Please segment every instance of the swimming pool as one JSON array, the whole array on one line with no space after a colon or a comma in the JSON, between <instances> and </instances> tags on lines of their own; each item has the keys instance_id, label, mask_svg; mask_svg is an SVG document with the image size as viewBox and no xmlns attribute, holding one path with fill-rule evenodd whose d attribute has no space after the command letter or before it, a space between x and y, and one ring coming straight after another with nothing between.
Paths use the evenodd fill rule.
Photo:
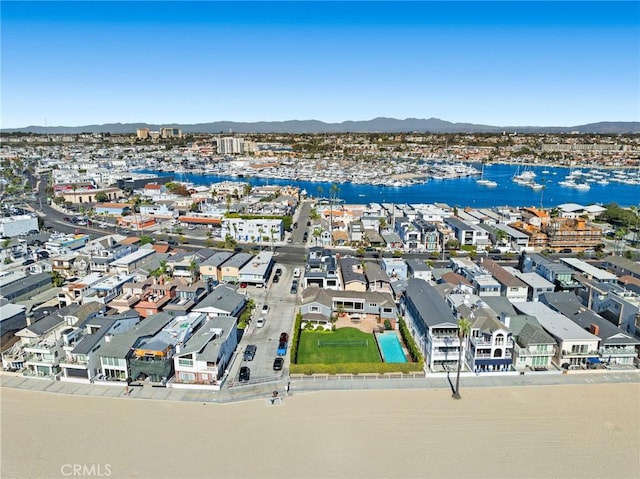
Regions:
<instances>
[{"instance_id":1,"label":"swimming pool","mask_svg":"<svg viewBox=\"0 0 640 479\"><path fill-rule=\"evenodd\" d=\"M392 331L388 331L384 333L376 335L377 340L385 363L406 363L407 361L396 333Z\"/></svg>"}]
</instances>

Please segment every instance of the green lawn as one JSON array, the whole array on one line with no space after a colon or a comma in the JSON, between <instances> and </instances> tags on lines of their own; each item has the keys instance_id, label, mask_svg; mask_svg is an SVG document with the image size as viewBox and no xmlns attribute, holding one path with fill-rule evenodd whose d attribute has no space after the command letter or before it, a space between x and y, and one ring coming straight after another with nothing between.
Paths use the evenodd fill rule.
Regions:
<instances>
[{"instance_id":1,"label":"green lawn","mask_svg":"<svg viewBox=\"0 0 640 479\"><path fill-rule=\"evenodd\" d=\"M319 363L326 364L349 363L378 363L382 362L373 334L364 333L354 328L340 328L333 332L321 333L303 331L300 337L297 358L297 364L314 364ZM368 346L351 346L335 344L342 341L368 341ZM321 347L318 346L318 341L325 344Z\"/></svg>"}]
</instances>

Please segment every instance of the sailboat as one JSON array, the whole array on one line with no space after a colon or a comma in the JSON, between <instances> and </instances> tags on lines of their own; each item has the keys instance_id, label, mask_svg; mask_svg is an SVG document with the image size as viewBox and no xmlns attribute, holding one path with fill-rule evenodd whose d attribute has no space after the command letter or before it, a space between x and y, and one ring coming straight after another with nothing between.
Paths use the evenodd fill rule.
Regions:
<instances>
[{"instance_id":1,"label":"sailboat","mask_svg":"<svg viewBox=\"0 0 640 479\"><path fill-rule=\"evenodd\" d=\"M481 173L481 178L477 180L476 181L477 184L483 186L491 187L495 187L497 186L497 182L491 180L485 179L484 178L484 167L485 165L483 163Z\"/></svg>"}]
</instances>

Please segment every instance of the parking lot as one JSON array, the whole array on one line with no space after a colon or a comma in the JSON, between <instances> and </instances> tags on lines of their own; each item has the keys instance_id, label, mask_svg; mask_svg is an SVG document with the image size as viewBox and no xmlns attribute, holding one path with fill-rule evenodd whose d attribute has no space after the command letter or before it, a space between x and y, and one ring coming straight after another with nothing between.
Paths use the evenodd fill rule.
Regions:
<instances>
[{"instance_id":1,"label":"parking lot","mask_svg":"<svg viewBox=\"0 0 640 479\"><path fill-rule=\"evenodd\" d=\"M290 344L296 308L296 295L290 293L293 271L293 267L276 263L273 269L282 268L279 283L273 283L273 273L265 289L252 286L245 288L247 294L256 303L252 321L246 329L237 349L237 356L232 367L228 384L235 386L239 385L238 378L240 366L248 366L250 370L250 383L260 382L286 376L288 372ZM283 369L279 371L273 371L274 360L277 356L278 340L282 332L289 333L289 341ZM254 344L257 348L254 359L250 361L244 361L243 354L248 344ZM266 318L264 327L256 327L257 319L262 316ZM270 306L267 315L260 313L264 304Z\"/></svg>"}]
</instances>

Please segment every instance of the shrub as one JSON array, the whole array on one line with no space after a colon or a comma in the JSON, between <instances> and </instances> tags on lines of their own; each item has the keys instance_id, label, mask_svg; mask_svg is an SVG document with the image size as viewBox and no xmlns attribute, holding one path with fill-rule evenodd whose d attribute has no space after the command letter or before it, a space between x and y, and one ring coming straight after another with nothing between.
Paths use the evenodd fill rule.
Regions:
<instances>
[{"instance_id":1,"label":"shrub","mask_svg":"<svg viewBox=\"0 0 640 479\"><path fill-rule=\"evenodd\" d=\"M404 342L406 346L413 361L417 363L422 363L423 361L422 353L421 353L412 336L403 318L399 318L399 329Z\"/></svg>"},{"instance_id":2,"label":"shrub","mask_svg":"<svg viewBox=\"0 0 640 479\"><path fill-rule=\"evenodd\" d=\"M316 374L327 374L331 375L340 374L370 374L399 373L421 372L423 368L421 363L340 363L336 364L290 364L290 374L303 374L307 375Z\"/></svg>"},{"instance_id":3,"label":"shrub","mask_svg":"<svg viewBox=\"0 0 640 479\"><path fill-rule=\"evenodd\" d=\"M293 336L291 342L290 351L291 365L293 366L297 361L297 355L300 336L301 332L301 327L302 315L299 311L296 315L294 325Z\"/></svg>"},{"instance_id":4,"label":"shrub","mask_svg":"<svg viewBox=\"0 0 640 479\"><path fill-rule=\"evenodd\" d=\"M391 322L387 319L385 319L384 322L384 326L385 330L390 330L392 329L391 324Z\"/></svg>"}]
</instances>

